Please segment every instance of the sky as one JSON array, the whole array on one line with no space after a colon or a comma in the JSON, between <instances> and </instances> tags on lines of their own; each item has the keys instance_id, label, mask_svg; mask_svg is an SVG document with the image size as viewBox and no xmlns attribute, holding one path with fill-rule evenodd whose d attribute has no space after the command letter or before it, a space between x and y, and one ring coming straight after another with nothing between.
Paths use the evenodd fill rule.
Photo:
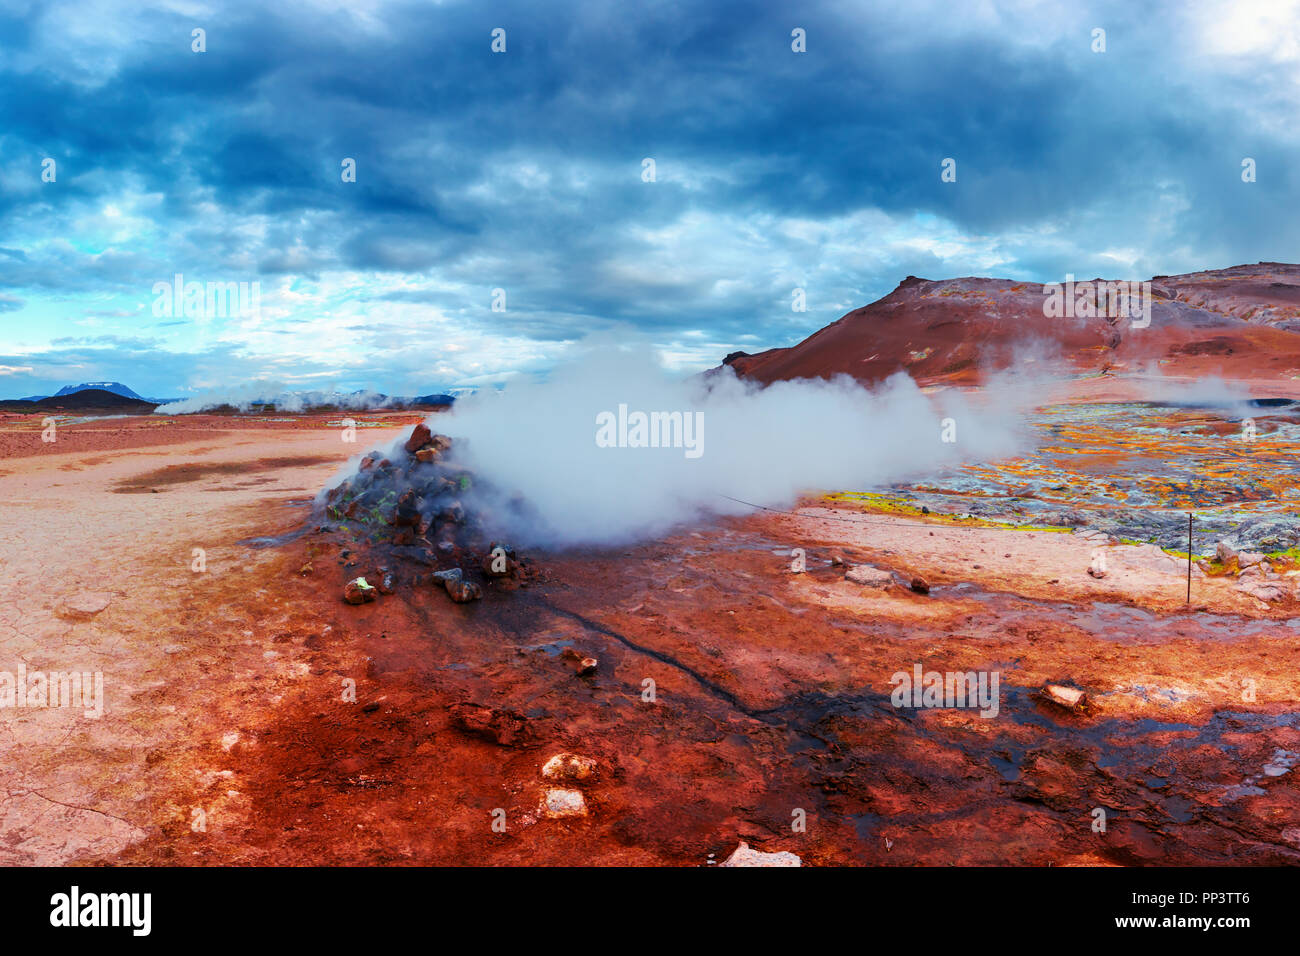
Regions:
<instances>
[{"instance_id":1,"label":"sky","mask_svg":"<svg viewBox=\"0 0 1300 956\"><path fill-rule=\"evenodd\" d=\"M593 333L646 341L671 369L704 370L732 351L787 346L890 291L905 277L993 276L1048 283L1073 275L1139 279L1263 260L1296 261L1300 230L1300 2L930 3L535 2L84 2L0 0L0 398L47 394L66 384L117 379L148 397L182 397L263 381L294 389L370 389L403 396L504 382L550 369ZM248 282L249 297L221 315L208 293ZM200 295L169 302L177 274ZM956 181L942 181L944 159L955 160ZM1242 181L1245 158L1255 160L1255 182Z\"/></svg>"}]
</instances>

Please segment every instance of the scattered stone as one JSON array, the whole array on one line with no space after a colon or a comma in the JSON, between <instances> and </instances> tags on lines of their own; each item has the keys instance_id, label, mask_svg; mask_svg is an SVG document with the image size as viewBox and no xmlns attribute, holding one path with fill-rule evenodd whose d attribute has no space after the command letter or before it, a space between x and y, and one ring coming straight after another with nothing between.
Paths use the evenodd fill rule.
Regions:
<instances>
[{"instance_id":1,"label":"scattered stone","mask_svg":"<svg viewBox=\"0 0 1300 956\"><path fill-rule=\"evenodd\" d=\"M347 603L355 605L376 600L376 589L366 581L364 577L358 577L347 583L344 588L343 597Z\"/></svg>"},{"instance_id":2,"label":"scattered stone","mask_svg":"<svg viewBox=\"0 0 1300 956\"><path fill-rule=\"evenodd\" d=\"M542 802L541 811L546 817L554 819L561 818L586 816L588 811L585 798L581 791L570 789L552 788L545 791Z\"/></svg>"},{"instance_id":3,"label":"scattered stone","mask_svg":"<svg viewBox=\"0 0 1300 956\"><path fill-rule=\"evenodd\" d=\"M392 595L395 591L395 585L393 573L384 573L381 578L377 587L380 594L385 595Z\"/></svg>"},{"instance_id":4,"label":"scattered stone","mask_svg":"<svg viewBox=\"0 0 1300 956\"><path fill-rule=\"evenodd\" d=\"M411 435L404 445L404 449L409 455L429 444L432 438L432 433L427 425L422 422L415 426Z\"/></svg>"},{"instance_id":5,"label":"scattered stone","mask_svg":"<svg viewBox=\"0 0 1300 956\"><path fill-rule=\"evenodd\" d=\"M801 858L792 853L784 851L774 852L765 852L752 849L746 842L741 841L736 850L719 866L726 867L801 867Z\"/></svg>"},{"instance_id":6,"label":"scattered stone","mask_svg":"<svg viewBox=\"0 0 1300 956\"><path fill-rule=\"evenodd\" d=\"M93 617L107 608L111 602L112 595L104 592L88 592L76 596L68 600L63 607L64 614L69 617L86 619Z\"/></svg>"},{"instance_id":7,"label":"scattered stone","mask_svg":"<svg viewBox=\"0 0 1300 956\"><path fill-rule=\"evenodd\" d=\"M416 527L420 525L423 517L419 509L419 500L414 490L408 489L398 498L394 512L391 518L391 523L396 527Z\"/></svg>"},{"instance_id":8,"label":"scattered stone","mask_svg":"<svg viewBox=\"0 0 1300 956\"><path fill-rule=\"evenodd\" d=\"M840 567L845 565L845 559L838 553L832 553L830 560L831 566Z\"/></svg>"},{"instance_id":9,"label":"scattered stone","mask_svg":"<svg viewBox=\"0 0 1300 956\"><path fill-rule=\"evenodd\" d=\"M510 747L527 739L529 735L527 718L518 712L467 702L450 705L449 710L452 725L462 732L505 747Z\"/></svg>"},{"instance_id":10,"label":"scattered stone","mask_svg":"<svg viewBox=\"0 0 1300 956\"><path fill-rule=\"evenodd\" d=\"M448 594L455 603L467 603L482 597L482 588L476 583L459 578L444 580L444 586Z\"/></svg>"},{"instance_id":11,"label":"scattered stone","mask_svg":"<svg viewBox=\"0 0 1300 956\"><path fill-rule=\"evenodd\" d=\"M416 460L422 463L429 463L433 461L438 457L439 453L435 448L428 447L417 450L414 454Z\"/></svg>"},{"instance_id":12,"label":"scattered stone","mask_svg":"<svg viewBox=\"0 0 1300 956\"><path fill-rule=\"evenodd\" d=\"M592 780L597 776L598 768L597 762L590 758L565 752L552 755L543 765L541 773L545 779L558 782L582 783Z\"/></svg>"},{"instance_id":13,"label":"scattered stone","mask_svg":"<svg viewBox=\"0 0 1300 956\"><path fill-rule=\"evenodd\" d=\"M1085 692L1078 688L1067 685L1052 683L1047 683L1043 687L1041 692L1045 699L1068 710L1076 711L1081 709L1087 704L1087 698Z\"/></svg>"},{"instance_id":14,"label":"scattered stone","mask_svg":"<svg viewBox=\"0 0 1300 956\"><path fill-rule=\"evenodd\" d=\"M885 588L893 584L893 577L891 572L873 567L869 565L856 565L849 568L845 574L845 580L864 586L876 588Z\"/></svg>"},{"instance_id":15,"label":"scattered stone","mask_svg":"<svg viewBox=\"0 0 1300 956\"><path fill-rule=\"evenodd\" d=\"M1227 565L1238 557L1237 552L1224 541L1219 541L1216 545L1216 557L1222 564Z\"/></svg>"},{"instance_id":16,"label":"scattered stone","mask_svg":"<svg viewBox=\"0 0 1300 956\"><path fill-rule=\"evenodd\" d=\"M495 542L491 542L481 564L484 573L490 577L498 578L518 576L521 566L513 549Z\"/></svg>"},{"instance_id":17,"label":"scattered stone","mask_svg":"<svg viewBox=\"0 0 1300 956\"><path fill-rule=\"evenodd\" d=\"M443 583L450 581L461 580L463 576L462 568L457 567L435 571L432 576L436 583Z\"/></svg>"},{"instance_id":18,"label":"scattered stone","mask_svg":"<svg viewBox=\"0 0 1300 956\"><path fill-rule=\"evenodd\" d=\"M930 591L930 586L927 580L923 577L919 575L913 575L911 582L910 587L913 592L920 594L928 594Z\"/></svg>"},{"instance_id":19,"label":"scattered stone","mask_svg":"<svg viewBox=\"0 0 1300 956\"><path fill-rule=\"evenodd\" d=\"M1088 569L1088 574L1097 579L1101 579L1105 577L1107 572L1106 565L1106 552L1100 549L1096 549L1093 553L1090 565Z\"/></svg>"},{"instance_id":20,"label":"scattered stone","mask_svg":"<svg viewBox=\"0 0 1300 956\"><path fill-rule=\"evenodd\" d=\"M598 666L597 659L585 656L571 647L563 649L561 657L572 666L578 676L589 676L595 673Z\"/></svg>"}]
</instances>

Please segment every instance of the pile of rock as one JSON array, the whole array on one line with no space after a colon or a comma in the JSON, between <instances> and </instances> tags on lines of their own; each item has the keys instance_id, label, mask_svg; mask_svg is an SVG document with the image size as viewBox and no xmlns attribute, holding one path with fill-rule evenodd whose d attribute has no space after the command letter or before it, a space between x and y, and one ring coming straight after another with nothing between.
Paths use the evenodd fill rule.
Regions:
<instances>
[{"instance_id":1,"label":"pile of rock","mask_svg":"<svg viewBox=\"0 0 1300 956\"><path fill-rule=\"evenodd\" d=\"M433 569L429 580L459 604L481 598L484 584L491 579L508 579L525 583L534 575L528 561L518 557L512 549L489 538L483 523L464 501L482 488L474 474L454 460L452 438L432 432L425 423L417 424L405 443L386 454L376 449L363 458L356 473L325 493L326 515L344 527L365 532L370 550L377 550L385 560L410 562ZM353 578L344 588L344 600L353 605L375 600L376 594L392 593L394 580L383 564L377 586L363 577Z\"/></svg>"},{"instance_id":2,"label":"pile of rock","mask_svg":"<svg viewBox=\"0 0 1300 956\"><path fill-rule=\"evenodd\" d=\"M1294 595L1295 572L1279 573L1262 552L1236 551L1227 542L1221 541L1216 544L1216 558L1224 568L1230 572L1235 571L1237 576L1236 589L1265 604L1282 601Z\"/></svg>"}]
</instances>

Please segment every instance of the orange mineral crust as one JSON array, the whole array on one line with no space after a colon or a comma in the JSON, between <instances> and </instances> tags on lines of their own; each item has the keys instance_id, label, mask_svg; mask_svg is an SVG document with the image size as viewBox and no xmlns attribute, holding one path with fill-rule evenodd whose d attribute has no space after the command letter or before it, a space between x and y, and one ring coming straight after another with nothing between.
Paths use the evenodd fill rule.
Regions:
<instances>
[{"instance_id":1,"label":"orange mineral crust","mask_svg":"<svg viewBox=\"0 0 1300 956\"><path fill-rule=\"evenodd\" d=\"M27 419L0 423L0 542L2 671L78 671L102 675L102 715L64 707L0 707L10 785L0 797L5 863L710 865L727 859L742 842L769 861L827 864L1285 864L1300 861L1300 799L1291 779L1300 749L1300 659L1293 588L1266 601L1241 589L1247 556L1197 569L1189 607L1182 563L1157 547L1071 533L814 495L782 512L700 522L639 546L565 552L527 551L529 574L469 563L470 535L419 560L394 560L437 534L446 509L385 524L313 509L312 498L364 450L416 445L389 461L394 474L414 481L442 451L398 415L344 443L334 417L157 419L153 416L64 424L50 448ZM1056 464L1111 475L1111 462L1150 453L1079 421L1053 436L1047 416L1039 463L1007 466L1018 482ZM895 704L900 678L918 672L997 674L997 711ZM453 555L483 593L461 604L435 574ZM345 586L363 576L377 594L357 605L344 601ZM1155 485L1142 492L1176 505L1180 490ZM1099 548L1107 553L1105 575L1089 574Z\"/></svg>"}]
</instances>

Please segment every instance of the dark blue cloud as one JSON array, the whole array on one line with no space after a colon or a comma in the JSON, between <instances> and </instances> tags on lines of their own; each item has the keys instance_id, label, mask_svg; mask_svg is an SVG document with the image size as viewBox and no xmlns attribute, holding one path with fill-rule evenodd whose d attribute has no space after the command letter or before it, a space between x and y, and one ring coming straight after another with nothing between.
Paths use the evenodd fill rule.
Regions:
<instances>
[{"instance_id":1,"label":"dark blue cloud","mask_svg":"<svg viewBox=\"0 0 1300 956\"><path fill-rule=\"evenodd\" d=\"M1015 4L995 9L934 4L860 11L841 4L518 3L223 5L201 20L147 7L112 17L74 3L35 4L0 18L0 157L0 290L56 325L60 297L99 296L147 306L149 287L173 274L320 283L321 311L349 302L425 308L475 335L479 367L455 366L466 376L516 361L490 352L491 335L552 345L618 322L648 331L666 345L692 334L720 352L786 344L891 289L904 275L996 274L1048 282L1067 272L1142 276L1288 256L1300 238L1295 209L1294 61L1264 35L1242 53L1212 49L1219 24L1173 4L1140 14L1117 2L1076 13ZM259 327L224 329L231 336L291 332L295 299ZM361 360L356 384L391 389L383 367ZM193 367L180 362L148 387L183 386ZM790 312L790 288L808 288L809 312ZM40 161L57 160L58 184L39 184ZM490 312L490 289L508 290L510 310ZM1258 161L1259 182L1241 183L1240 160ZM940 182L942 158L957 159L958 182ZM507 53L490 52L492 28L507 29ZM1107 52L1090 50L1090 29L1107 28ZM190 52L190 30L207 30L207 53ZM808 53L790 51L792 28L806 29ZM357 160L357 183L339 181L344 157ZM658 182L641 182L642 158L656 160ZM413 321L411 312L374 317L374 323ZM359 276L353 293L337 288L347 275ZM258 353L251 336L236 352Z\"/></svg>"}]
</instances>

